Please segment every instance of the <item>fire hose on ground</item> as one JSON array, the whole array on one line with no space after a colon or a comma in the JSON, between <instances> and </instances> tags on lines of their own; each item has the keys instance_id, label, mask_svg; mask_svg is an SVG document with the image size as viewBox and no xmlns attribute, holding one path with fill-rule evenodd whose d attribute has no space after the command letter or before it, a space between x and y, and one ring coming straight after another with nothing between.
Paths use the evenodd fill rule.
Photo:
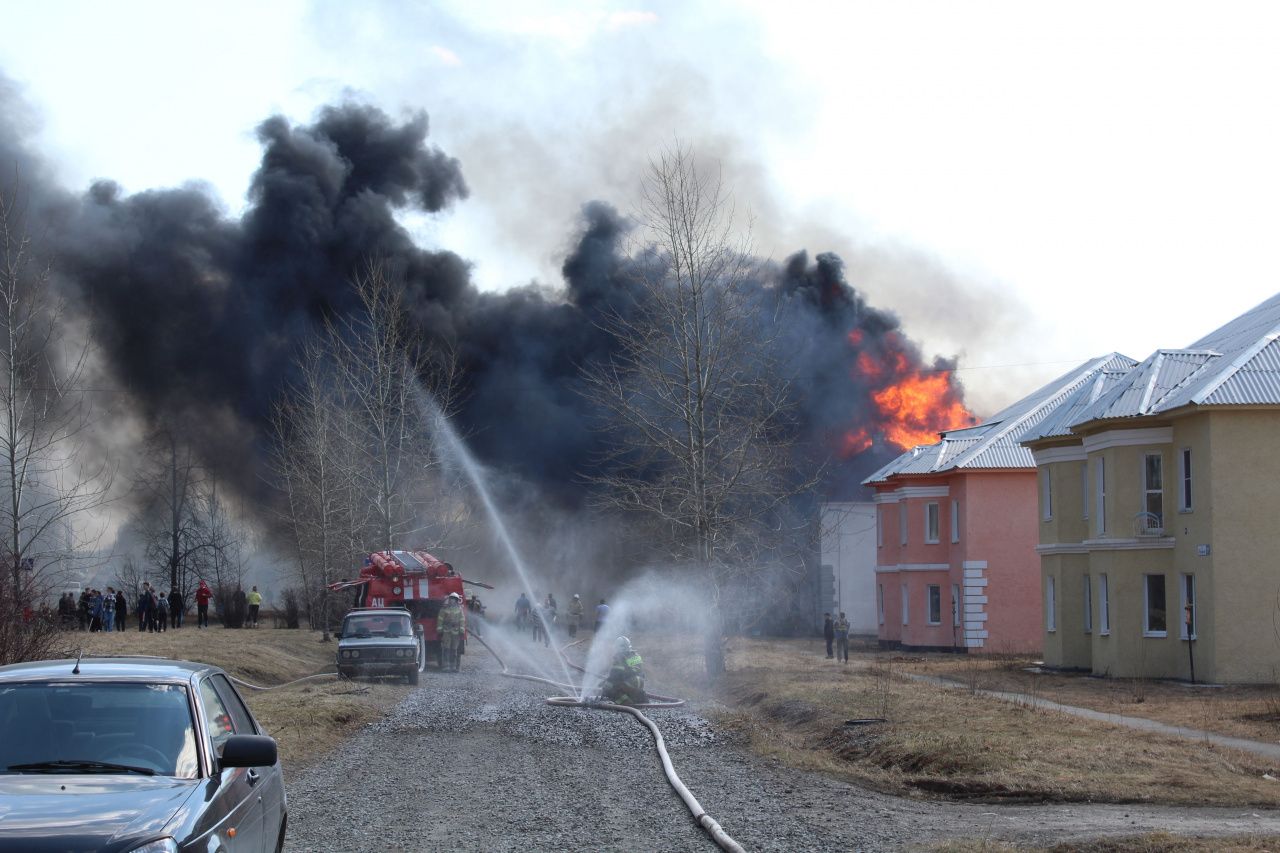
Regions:
<instances>
[{"instance_id":1,"label":"fire hose on ground","mask_svg":"<svg viewBox=\"0 0 1280 853\"><path fill-rule=\"evenodd\" d=\"M648 729L654 741L667 780L688 809L698 825L704 829L721 849L735 853L745 853L744 848L725 832L718 822L708 814L677 774L666 749L664 738L656 724L642 712L639 708L665 708L683 706L685 701L677 698L648 694L659 701L630 706L578 698L571 696L546 698L546 704L564 707L590 708L627 713L634 717ZM468 631L495 658L502 668L502 676L541 683L564 689L579 690L576 686L536 676L510 672L501 656L479 636ZM556 651L567 666L586 674L586 670L565 660L562 649Z\"/></svg>"}]
</instances>

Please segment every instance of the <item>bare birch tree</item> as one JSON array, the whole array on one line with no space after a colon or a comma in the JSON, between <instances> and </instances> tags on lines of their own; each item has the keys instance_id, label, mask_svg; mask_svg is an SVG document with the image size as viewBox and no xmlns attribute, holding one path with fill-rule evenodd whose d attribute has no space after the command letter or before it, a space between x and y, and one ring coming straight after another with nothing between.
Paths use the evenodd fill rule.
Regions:
<instances>
[{"instance_id":1,"label":"bare birch tree","mask_svg":"<svg viewBox=\"0 0 1280 853\"><path fill-rule=\"evenodd\" d=\"M50 265L38 257L36 244L27 227L23 196L15 182L8 191L0 190L0 529L0 559L10 571L6 590L16 598L44 595L74 561L94 544L100 531L95 529L94 514L108 499L114 469L99 450L91 454L86 444L97 414L83 386L91 350L89 344L69 332L65 304L54 291Z\"/></svg>"},{"instance_id":2,"label":"bare birch tree","mask_svg":"<svg viewBox=\"0 0 1280 853\"><path fill-rule=\"evenodd\" d=\"M606 474L595 478L597 500L610 508L643 515L649 529L666 531L671 556L693 562L705 583L712 609L707 648L707 673L714 678L723 671L721 604L726 583L769 548L770 527L784 502L811 483L796 483L789 467L792 404L783 372L750 284L757 272L749 240L734 233L732 201L718 173L700 171L690 150L676 147L653 159L644 183L639 216L648 255L655 261L635 281L635 304L603 321L619 347L612 359L584 370L587 393L606 413L611 452Z\"/></svg>"}]
</instances>

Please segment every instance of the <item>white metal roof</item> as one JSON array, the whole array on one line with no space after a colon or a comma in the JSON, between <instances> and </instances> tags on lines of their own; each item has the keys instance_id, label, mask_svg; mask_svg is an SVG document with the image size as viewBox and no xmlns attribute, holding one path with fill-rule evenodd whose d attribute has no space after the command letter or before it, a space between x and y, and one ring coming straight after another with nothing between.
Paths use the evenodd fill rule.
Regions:
<instances>
[{"instance_id":1,"label":"white metal roof","mask_svg":"<svg viewBox=\"0 0 1280 853\"><path fill-rule=\"evenodd\" d=\"M1081 389L1089 388L1099 375L1109 372L1121 375L1137 362L1115 352L1084 363L977 425L943 433L939 442L912 448L899 456L863 481L864 486L882 483L895 475L935 474L958 469L1033 469L1035 465L1030 450L1021 445L1024 435L1047 422L1055 410L1072 400Z\"/></svg>"},{"instance_id":2,"label":"white metal roof","mask_svg":"<svg viewBox=\"0 0 1280 853\"><path fill-rule=\"evenodd\" d=\"M1075 412L1067 427L1077 426L1092 421L1153 415L1187 406L1252 405L1280 405L1280 293L1194 343L1187 349L1157 351L1128 373L1112 388L1089 405Z\"/></svg>"}]
</instances>

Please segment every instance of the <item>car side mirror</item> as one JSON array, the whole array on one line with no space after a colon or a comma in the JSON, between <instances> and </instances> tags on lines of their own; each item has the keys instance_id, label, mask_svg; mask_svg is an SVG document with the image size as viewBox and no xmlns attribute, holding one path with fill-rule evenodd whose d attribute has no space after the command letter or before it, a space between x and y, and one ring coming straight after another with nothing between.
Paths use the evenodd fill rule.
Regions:
<instances>
[{"instance_id":1,"label":"car side mirror","mask_svg":"<svg viewBox=\"0 0 1280 853\"><path fill-rule=\"evenodd\" d=\"M220 768L237 767L257 767L272 766L277 762L278 754L277 743L273 738L262 735L232 735L224 742L219 763Z\"/></svg>"}]
</instances>

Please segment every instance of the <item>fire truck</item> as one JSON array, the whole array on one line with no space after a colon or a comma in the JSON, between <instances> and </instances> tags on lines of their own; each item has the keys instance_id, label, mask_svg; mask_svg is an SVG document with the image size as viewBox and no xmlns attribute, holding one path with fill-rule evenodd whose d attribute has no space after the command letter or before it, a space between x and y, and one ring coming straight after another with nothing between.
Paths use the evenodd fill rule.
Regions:
<instances>
[{"instance_id":1,"label":"fire truck","mask_svg":"<svg viewBox=\"0 0 1280 853\"><path fill-rule=\"evenodd\" d=\"M424 551L382 551L367 555L357 579L339 581L329 585L329 590L355 589L353 608L403 607L408 610L412 619L421 629L427 661L434 657L438 666L443 667L443 654L436 626L436 616L450 593L457 593L465 602L464 584L489 589L494 587L481 582L465 580L456 572L451 564L442 561ZM468 612L463 606L464 629ZM465 633L461 653L465 648Z\"/></svg>"}]
</instances>

